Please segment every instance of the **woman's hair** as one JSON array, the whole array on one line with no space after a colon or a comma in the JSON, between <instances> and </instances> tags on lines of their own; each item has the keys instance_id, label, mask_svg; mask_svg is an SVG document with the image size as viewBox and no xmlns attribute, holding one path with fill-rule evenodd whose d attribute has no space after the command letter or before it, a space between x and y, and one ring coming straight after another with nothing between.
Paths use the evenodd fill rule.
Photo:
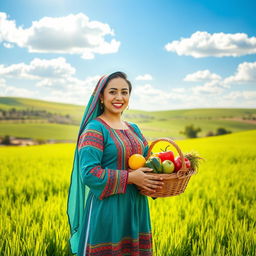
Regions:
<instances>
[{"instance_id":1,"label":"woman's hair","mask_svg":"<svg viewBox=\"0 0 256 256\"><path fill-rule=\"evenodd\" d=\"M129 94L130 94L132 90L132 86L130 81L127 79L127 75L124 72L118 71L116 72L115 72L109 75L108 79L107 79L105 84L102 89L101 92L103 94L105 89L109 82L110 81L115 78L119 78L118 77L125 79L128 84L129 88Z\"/></svg>"}]
</instances>

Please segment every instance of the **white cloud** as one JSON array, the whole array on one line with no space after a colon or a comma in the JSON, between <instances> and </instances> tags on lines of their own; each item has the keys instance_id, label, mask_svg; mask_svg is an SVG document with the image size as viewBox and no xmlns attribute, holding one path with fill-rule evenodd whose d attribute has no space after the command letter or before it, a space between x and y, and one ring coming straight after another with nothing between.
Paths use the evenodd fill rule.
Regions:
<instances>
[{"instance_id":1,"label":"white cloud","mask_svg":"<svg viewBox=\"0 0 256 256\"><path fill-rule=\"evenodd\" d=\"M184 100L186 101L185 106L188 101L189 101L191 96L189 95L185 98L183 93L175 92L170 89L167 88L164 90L157 88L150 84L146 84L142 85L135 85L133 91L134 89L134 92L131 97L130 102L131 100L130 106L134 109L140 109L152 111L157 110L162 110L173 109L184 108Z\"/></svg>"},{"instance_id":2,"label":"white cloud","mask_svg":"<svg viewBox=\"0 0 256 256\"><path fill-rule=\"evenodd\" d=\"M6 84L6 80L2 79L0 79L0 96L8 96L23 97L38 98L39 94L38 91L26 89L27 88L22 88L14 86L8 85Z\"/></svg>"},{"instance_id":3,"label":"white cloud","mask_svg":"<svg viewBox=\"0 0 256 256\"><path fill-rule=\"evenodd\" d=\"M6 86L6 80L4 79L0 79L0 89L3 88L7 87Z\"/></svg>"},{"instance_id":4,"label":"white cloud","mask_svg":"<svg viewBox=\"0 0 256 256\"><path fill-rule=\"evenodd\" d=\"M32 26L25 29L22 27L17 27L15 21L9 20L6 13L0 11L0 42L3 41L10 44L15 44L20 47L27 48L29 52L46 53L73 54L78 54L85 59L93 59L96 54L108 54L117 52L120 46L120 42L113 38L109 41L105 40L105 36L114 36L115 34L108 24L97 21L90 21L86 15L82 13L76 14L77 15L72 14L62 17L44 17L37 21L32 22Z\"/></svg>"},{"instance_id":5,"label":"white cloud","mask_svg":"<svg viewBox=\"0 0 256 256\"><path fill-rule=\"evenodd\" d=\"M74 74L76 70L63 58L50 59L50 60L34 58L28 65L24 63L13 64L13 65L8 66L0 65L0 75L7 77L10 77L24 79L24 78L29 79L42 79L66 78Z\"/></svg>"},{"instance_id":6,"label":"white cloud","mask_svg":"<svg viewBox=\"0 0 256 256\"><path fill-rule=\"evenodd\" d=\"M239 64L236 74L232 76L226 78L224 81L225 84L231 84L248 82L251 83L256 83L256 62L250 62L252 63L246 62Z\"/></svg>"},{"instance_id":7,"label":"white cloud","mask_svg":"<svg viewBox=\"0 0 256 256\"><path fill-rule=\"evenodd\" d=\"M228 34L224 33L215 33L211 34L207 32L203 31L197 31L188 38L182 38L178 40L173 41L165 45L165 50L175 52L179 55L194 56L192 57L199 58L212 56L215 57L231 56L236 57L256 53L256 37L251 37L249 38L247 34L243 33Z\"/></svg>"},{"instance_id":8,"label":"white cloud","mask_svg":"<svg viewBox=\"0 0 256 256\"><path fill-rule=\"evenodd\" d=\"M218 95L224 92L224 89L222 85L219 81L213 81L207 82L201 86L197 86L193 87L192 88L193 93L197 95L205 94L209 94Z\"/></svg>"},{"instance_id":9,"label":"white cloud","mask_svg":"<svg viewBox=\"0 0 256 256\"><path fill-rule=\"evenodd\" d=\"M256 91L233 91L228 94L224 96L224 99L228 99L235 100L239 99L250 100L255 100L256 103Z\"/></svg>"},{"instance_id":10,"label":"white cloud","mask_svg":"<svg viewBox=\"0 0 256 256\"><path fill-rule=\"evenodd\" d=\"M5 48L9 48L9 49L14 47L12 44L8 43L3 43L3 45Z\"/></svg>"},{"instance_id":11,"label":"white cloud","mask_svg":"<svg viewBox=\"0 0 256 256\"><path fill-rule=\"evenodd\" d=\"M6 85L5 79L0 79L0 91L1 95L10 96L16 96L38 98L52 101L85 105L92 93L100 77L101 76L96 76L88 77L84 80L74 77L75 69L63 58L50 59L52 60L36 59L32 60L29 64L21 63L8 66L0 65L0 75L4 78L9 79L10 77L13 81L17 80L18 86L12 86ZM25 88L21 88L18 84L26 84ZM38 92L34 90L34 86L38 88Z\"/></svg>"},{"instance_id":12,"label":"white cloud","mask_svg":"<svg viewBox=\"0 0 256 256\"><path fill-rule=\"evenodd\" d=\"M135 80L144 80L144 81L148 80L152 80L154 78L149 74L143 74L145 75L140 75L135 78Z\"/></svg>"},{"instance_id":13,"label":"white cloud","mask_svg":"<svg viewBox=\"0 0 256 256\"><path fill-rule=\"evenodd\" d=\"M191 82L208 81L215 80L220 80L221 78L222 77L214 73L212 73L208 70L200 70L196 72L186 75L186 77L182 80L186 81Z\"/></svg>"},{"instance_id":14,"label":"white cloud","mask_svg":"<svg viewBox=\"0 0 256 256\"><path fill-rule=\"evenodd\" d=\"M181 88L173 88L171 89L173 92L182 93L186 92L186 89L184 88L179 87Z\"/></svg>"},{"instance_id":15,"label":"white cloud","mask_svg":"<svg viewBox=\"0 0 256 256\"><path fill-rule=\"evenodd\" d=\"M51 101L68 103L80 105L86 105L97 83L100 78L100 76L94 76L92 77L88 77L84 80L78 80L80 79L70 77L66 82L63 88L57 90L55 86L46 97L45 95L42 99Z\"/></svg>"}]
</instances>

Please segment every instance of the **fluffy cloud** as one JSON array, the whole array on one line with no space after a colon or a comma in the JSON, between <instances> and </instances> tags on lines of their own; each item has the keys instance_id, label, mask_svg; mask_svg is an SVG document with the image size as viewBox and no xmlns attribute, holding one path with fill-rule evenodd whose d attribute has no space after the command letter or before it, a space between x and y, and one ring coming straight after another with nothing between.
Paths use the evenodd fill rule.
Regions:
<instances>
[{"instance_id":1,"label":"fluffy cloud","mask_svg":"<svg viewBox=\"0 0 256 256\"><path fill-rule=\"evenodd\" d=\"M193 87L192 88L193 93L197 95L208 94L218 95L224 92L224 89L221 83L218 82L220 81L216 81L212 80L214 81L207 82L201 86L197 86Z\"/></svg>"},{"instance_id":2,"label":"fluffy cloud","mask_svg":"<svg viewBox=\"0 0 256 256\"><path fill-rule=\"evenodd\" d=\"M228 94L224 96L224 99L235 100L240 99L251 100L255 100L256 102L256 91L233 91Z\"/></svg>"},{"instance_id":3,"label":"fluffy cloud","mask_svg":"<svg viewBox=\"0 0 256 256\"><path fill-rule=\"evenodd\" d=\"M0 96L9 96L22 97L26 96L27 97L34 98L38 98L39 94L38 91L33 90L29 90L25 88L21 88L13 86L7 85L6 80L2 79L0 79Z\"/></svg>"},{"instance_id":4,"label":"fluffy cloud","mask_svg":"<svg viewBox=\"0 0 256 256\"><path fill-rule=\"evenodd\" d=\"M59 89L56 86L51 89L49 94L46 95L42 97L42 99L57 102L69 103L73 104L82 105L88 104L87 103L97 83L100 78L100 76L94 76L92 77L88 77L84 80L80 80L76 78L71 77L66 80L65 83L61 89Z\"/></svg>"},{"instance_id":5,"label":"fluffy cloud","mask_svg":"<svg viewBox=\"0 0 256 256\"><path fill-rule=\"evenodd\" d=\"M8 66L0 65L0 75L7 77L19 78L21 79L25 78L30 79L47 79L66 78L74 74L76 70L63 58L50 59L50 60L34 58L29 64L21 63L15 64Z\"/></svg>"},{"instance_id":6,"label":"fluffy cloud","mask_svg":"<svg viewBox=\"0 0 256 256\"><path fill-rule=\"evenodd\" d=\"M227 77L224 81L225 84L229 84L242 83L246 82L249 83L256 83L256 62L250 62L252 63L246 62L239 64L237 71L234 76Z\"/></svg>"},{"instance_id":7,"label":"fluffy cloud","mask_svg":"<svg viewBox=\"0 0 256 256\"><path fill-rule=\"evenodd\" d=\"M248 90L232 91L231 84L234 84L244 82L256 82L256 62L249 63L245 62L238 65L237 71L234 75L226 78L222 78L218 75L210 72L209 70L198 71L194 73L188 75L182 80L189 82L202 82L201 85L194 86L190 88L187 88L186 93L191 93L194 97L198 96L197 100L197 104L204 107L210 107L214 106L221 107L256 107L256 91ZM203 102L203 99L208 100Z\"/></svg>"},{"instance_id":8,"label":"fluffy cloud","mask_svg":"<svg viewBox=\"0 0 256 256\"><path fill-rule=\"evenodd\" d=\"M194 94L197 95L204 94L202 95L209 94L214 95L218 95L224 92L224 88L228 88L229 86L228 85L223 83L221 76L218 75L209 71L210 70L199 70L199 71L186 75L184 79L183 80L187 82L203 82L203 85L197 86L192 87L191 89Z\"/></svg>"},{"instance_id":9,"label":"fluffy cloud","mask_svg":"<svg viewBox=\"0 0 256 256\"><path fill-rule=\"evenodd\" d=\"M177 88L172 88L171 90L174 92L181 93L185 93L186 91L186 89L181 87Z\"/></svg>"},{"instance_id":10,"label":"fluffy cloud","mask_svg":"<svg viewBox=\"0 0 256 256\"><path fill-rule=\"evenodd\" d=\"M165 50L175 52L180 55L192 56L196 58L209 57L209 56L218 57L231 56L235 57L240 56L256 53L256 37L251 37L249 38L247 34L243 33L228 34L222 33L215 33L211 34L207 32L203 31L197 31L188 38L182 38L178 40L173 41L165 45Z\"/></svg>"},{"instance_id":11,"label":"fluffy cloud","mask_svg":"<svg viewBox=\"0 0 256 256\"><path fill-rule=\"evenodd\" d=\"M195 102L192 95L184 94L184 91L180 92L176 92L173 90L167 88L163 90L155 87L149 83L142 85L134 85L134 92L131 97L131 101L130 106L135 109L142 109L150 111L159 110L176 109L183 108L188 106L189 102Z\"/></svg>"},{"instance_id":12,"label":"fluffy cloud","mask_svg":"<svg viewBox=\"0 0 256 256\"><path fill-rule=\"evenodd\" d=\"M185 76L184 81L194 82L203 81L220 80L221 78L222 77L214 73L212 73L208 70L201 70L194 73L186 75L186 78Z\"/></svg>"},{"instance_id":13,"label":"fluffy cloud","mask_svg":"<svg viewBox=\"0 0 256 256\"><path fill-rule=\"evenodd\" d=\"M120 44L120 42L113 38L109 41L105 40L105 36L115 36L114 32L109 25L98 21L90 21L88 17L82 13L76 14L77 15L72 14L62 17L45 17L37 21L32 22L32 26L26 29L16 26L16 22L12 20L9 20L6 13L0 12L0 43L2 40L7 48L13 44L15 44L20 47L27 48L29 52L46 53L74 54L78 54L85 59L93 59L96 54L103 54L114 53L118 51Z\"/></svg>"},{"instance_id":14,"label":"fluffy cloud","mask_svg":"<svg viewBox=\"0 0 256 256\"><path fill-rule=\"evenodd\" d=\"M5 96L15 96L35 98L52 101L76 104L85 105L93 91L100 77L99 75L85 78L87 79L79 79L74 76L76 70L63 58L50 59L52 60L36 59L32 60L29 64L21 63L8 66L0 65L0 76L3 77L0 81L0 95ZM17 86L12 86L5 83L10 79L11 82L16 82ZM36 86L38 90L34 90ZM23 88L20 86L24 84Z\"/></svg>"},{"instance_id":15,"label":"fluffy cloud","mask_svg":"<svg viewBox=\"0 0 256 256\"><path fill-rule=\"evenodd\" d=\"M154 78L149 74L143 74L145 75L140 75L135 78L137 80L144 80L144 81L148 80L152 80Z\"/></svg>"}]
</instances>

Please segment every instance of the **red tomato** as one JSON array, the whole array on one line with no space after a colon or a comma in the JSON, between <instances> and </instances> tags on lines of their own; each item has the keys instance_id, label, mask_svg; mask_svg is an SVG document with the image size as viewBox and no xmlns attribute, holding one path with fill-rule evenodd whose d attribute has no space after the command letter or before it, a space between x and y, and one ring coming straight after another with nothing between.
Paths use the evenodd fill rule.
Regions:
<instances>
[{"instance_id":1,"label":"red tomato","mask_svg":"<svg viewBox=\"0 0 256 256\"><path fill-rule=\"evenodd\" d=\"M181 157L179 156L175 158L174 162L175 168L175 172L176 172L181 169L182 165ZM189 159L185 158L184 157L185 163L187 168L190 168L191 165Z\"/></svg>"}]
</instances>

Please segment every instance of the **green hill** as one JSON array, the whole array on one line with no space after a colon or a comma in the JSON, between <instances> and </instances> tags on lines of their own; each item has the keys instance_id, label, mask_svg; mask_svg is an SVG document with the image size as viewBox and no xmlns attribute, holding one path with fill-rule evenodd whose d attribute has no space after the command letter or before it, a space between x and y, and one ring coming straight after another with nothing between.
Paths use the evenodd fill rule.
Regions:
<instances>
[{"instance_id":1,"label":"green hill","mask_svg":"<svg viewBox=\"0 0 256 256\"><path fill-rule=\"evenodd\" d=\"M25 137L60 140L76 140L77 133L79 126L85 107L77 105L52 102L34 99L13 97L0 97L0 136L9 135L19 137ZM125 120L137 123L146 137L150 140L160 137L171 137L177 139L183 139L185 136L179 133L186 126L192 124L196 127L200 127L202 130L198 135L201 137L205 136L209 131L215 132L217 128L222 127L233 132L256 129L256 109L229 109L211 108L209 109L189 109L161 111L153 111L131 110L125 111L123 117Z\"/></svg>"}]
</instances>

